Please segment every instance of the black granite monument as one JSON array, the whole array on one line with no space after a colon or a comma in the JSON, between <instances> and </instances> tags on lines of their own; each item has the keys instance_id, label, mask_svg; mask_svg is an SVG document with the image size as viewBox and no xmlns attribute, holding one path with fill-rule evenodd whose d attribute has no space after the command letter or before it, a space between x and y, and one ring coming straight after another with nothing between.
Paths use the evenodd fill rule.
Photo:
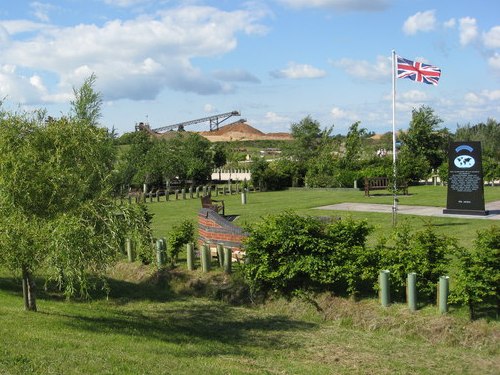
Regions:
<instances>
[{"instance_id":1,"label":"black granite monument","mask_svg":"<svg viewBox=\"0 0 500 375\"><path fill-rule=\"evenodd\" d=\"M482 165L481 142L451 142L449 150L449 169L447 199L447 208L443 210L443 214L482 215L488 215L488 211L485 210L484 195L484 189L482 169Z\"/></svg>"}]
</instances>

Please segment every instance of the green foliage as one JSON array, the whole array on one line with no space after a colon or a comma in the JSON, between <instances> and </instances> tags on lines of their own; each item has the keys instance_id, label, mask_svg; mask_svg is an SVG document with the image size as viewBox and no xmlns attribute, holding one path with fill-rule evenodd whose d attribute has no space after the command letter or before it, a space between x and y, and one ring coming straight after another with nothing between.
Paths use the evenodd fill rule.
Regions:
<instances>
[{"instance_id":1,"label":"green foliage","mask_svg":"<svg viewBox=\"0 0 500 375\"><path fill-rule=\"evenodd\" d=\"M330 140L330 134L332 129L321 130L319 122L308 116L299 122L291 125L291 129L293 141L284 145L283 152L283 156L289 164L293 164L294 168L289 170L295 173L290 177L294 182L294 186L302 186L308 168L308 163L314 158L318 156L320 152Z\"/></svg>"},{"instance_id":2,"label":"green foliage","mask_svg":"<svg viewBox=\"0 0 500 375\"><path fill-rule=\"evenodd\" d=\"M364 267L359 267L362 260L354 255L363 252L366 239L370 229L365 221L342 220L326 224L313 217L304 217L288 212L269 217L249 229L250 235L245 245L246 253L246 262L244 266L245 276L254 292L275 293L287 296L300 292L332 290L339 293L355 293L364 277Z\"/></svg>"},{"instance_id":3,"label":"green foliage","mask_svg":"<svg viewBox=\"0 0 500 375\"><path fill-rule=\"evenodd\" d=\"M396 163L397 167L397 177L403 181L419 181L419 180L427 177L430 171L430 166L428 161L424 155L420 154L414 154L408 147L403 147L399 153Z\"/></svg>"},{"instance_id":4,"label":"green foliage","mask_svg":"<svg viewBox=\"0 0 500 375\"><path fill-rule=\"evenodd\" d=\"M123 239L123 233L137 228L133 220L118 220L117 212L130 210L128 218L137 218L132 209L120 208L110 196L110 186L115 150L108 132L104 129L96 127L89 119L77 118L46 119L38 113L30 114L15 114L5 113L0 120L0 190L0 241L1 247L0 262L15 272L23 271L23 277L28 279L41 268L47 269L49 277L57 280L67 296L79 295L86 296L91 285L90 278L102 273L115 257Z\"/></svg>"},{"instance_id":5,"label":"green foliage","mask_svg":"<svg viewBox=\"0 0 500 375\"><path fill-rule=\"evenodd\" d=\"M198 134L182 132L176 132L174 136L164 139L155 139L145 132L139 131L130 137L131 145L117 164L118 176L117 180L122 186L129 187L133 185L142 187L144 183L160 188L164 186L166 181L177 179L182 181L189 180L196 184L206 182L209 178L214 165L213 158L216 154L212 151L210 142Z\"/></svg>"},{"instance_id":6,"label":"green foliage","mask_svg":"<svg viewBox=\"0 0 500 375\"><path fill-rule=\"evenodd\" d=\"M284 167L286 163L280 162L268 162L262 158L258 158L253 161L250 167L252 184L257 187L262 191L268 191L281 190L291 185L291 175L289 170L287 171Z\"/></svg>"},{"instance_id":7,"label":"green foliage","mask_svg":"<svg viewBox=\"0 0 500 375\"><path fill-rule=\"evenodd\" d=\"M93 72L91 76L86 79L81 87L73 89L75 100L71 102L71 113L77 120L90 125L97 126L99 118L101 117L102 95L101 93L94 90L94 86L97 78Z\"/></svg>"},{"instance_id":8,"label":"green foliage","mask_svg":"<svg viewBox=\"0 0 500 375\"><path fill-rule=\"evenodd\" d=\"M394 229L392 236L392 246L386 239L381 238L376 246L380 255L380 268L390 270L391 286L391 292L397 298L403 301L405 294L405 289L407 274L413 272L417 273L417 288L420 296L427 300L432 300L436 291L436 287L439 277L447 273L449 263L449 259L448 255L452 253L453 249L453 241L449 238L445 236L437 234L431 225L427 225L422 229L412 233L408 224L402 224Z\"/></svg>"},{"instance_id":9,"label":"green foliage","mask_svg":"<svg viewBox=\"0 0 500 375\"><path fill-rule=\"evenodd\" d=\"M411 159L419 159L417 165L424 166L424 158L427 164L427 170L423 171L413 168L414 172L419 171L411 177L417 180L426 177L432 169L437 169L443 162L446 158L448 145L450 136L446 129L437 129L442 120L434 114L434 110L427 106L423 106L412 111L412 118L407 132L402 132L400 136L403 143L401 151L407 153L408 164Z\"/></svg>"},{"instance_id":10,"label":"green foliage","mask_svg":"<svg viewBox=\"0 0 500 375\"><path fill-rule=\"evenodd\" d=\"M190 220L184 220L178 225L173 226L171 230L168 235L168 246L172 263L175 264L179 254L183 247L194 240L194 223Z\"/></svg>"},{"instance_id":11,"label":"green foliage","mask_svg":"<svg viewBox=\"0 0 500 375\"><path fill-rule=\"evenodd\" d=\"M484 156L492 158L498 163L500 160L500 124L494 119L488 117L486 123L481 123L471 126L472 125L458 126L454 138L457 141L480 141L481 143Z\"/></svg>"},{"instance_id":12,"label":"green foliage","mask_svg":"<svg viewBox=\"0 0 500 375\"><path fill-rule=\"evenodd\" d=\"M451 298L454 302L468 305L471 319L476 319L476 310L482 305L490 303L494 305L498 311L500 300L500 227L493 225L490 229L478 231L473 252L464 248L459 248L456 253L458 261L458 272L455 286Z\"/></svg>"}]
</instances>

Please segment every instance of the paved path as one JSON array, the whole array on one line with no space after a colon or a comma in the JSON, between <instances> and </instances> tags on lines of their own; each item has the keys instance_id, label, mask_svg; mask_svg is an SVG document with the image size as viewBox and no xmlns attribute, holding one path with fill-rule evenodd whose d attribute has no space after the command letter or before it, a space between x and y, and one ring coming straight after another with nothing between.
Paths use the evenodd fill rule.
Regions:
<instances>
[{"instance_id":1,"label":"paved path","mask_svg":"<svg viewBox=\"0 0 500 375\"><path fill-rule=\"evenodd\" d=\"M443 214L443 208L441 207L420 206L400 205L398 207L398 214L406 214L427 216L456 218L479 219L500 220L500 201L486 203L486 210L489 210L489 216L463 215ZM363 203L341 203L332 205L318 207L315 209L326 210L352 211L371 212L392 213L392 205Z\"/></svg>"}]
</instances>

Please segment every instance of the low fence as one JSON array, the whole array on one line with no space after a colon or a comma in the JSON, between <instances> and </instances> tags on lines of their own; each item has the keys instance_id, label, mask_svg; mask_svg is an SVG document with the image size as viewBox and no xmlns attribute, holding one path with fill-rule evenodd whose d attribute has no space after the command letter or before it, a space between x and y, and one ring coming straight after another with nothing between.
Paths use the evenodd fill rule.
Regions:
<instances>
[{"instance_id":1,"label":"low fence","mask_svg":"<svg viewBox=\"0 0 500 375\"><path fill-rule=\"evenodd\" d=\"M138 191L129 193L125 196L119 197L122 201L126 200L130 203L149 203L173 200L200 199L200 197L208 195L215 196L222 196L236 194L240 194L243 190L243 183L238 182L219 185L212 184L193 187L165 190L154 190L147 192ZM259 191L255 188L251 187L246 189L249 191Z\"/></svg>"}]
</instances>

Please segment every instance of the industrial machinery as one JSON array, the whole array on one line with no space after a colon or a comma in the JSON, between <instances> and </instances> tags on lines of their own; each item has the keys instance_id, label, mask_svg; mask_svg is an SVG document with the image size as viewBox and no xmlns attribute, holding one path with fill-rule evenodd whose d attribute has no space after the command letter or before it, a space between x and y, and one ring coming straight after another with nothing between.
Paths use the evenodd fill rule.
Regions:
<instances>
[{"instance_id":1,"label":"industrial machinery","mask_svg":"<svg viewBox=\"0 0 500 375\"><path fill-rule=\"evenodd\" d=\"M176 130L179 131L183 131L186 126L187 126L204 122L209 122L210 131L215 131L219 129L219 125L223 122L229 118L233 116L240 116L240 111L233 111L225 113L214 115L209 116L193 120L178 123L158 128L151 129L148 123L141 122L135 126L136 130L145 130L149 132L158 134L163 132Z\"/></svg>"}]
</instances>

